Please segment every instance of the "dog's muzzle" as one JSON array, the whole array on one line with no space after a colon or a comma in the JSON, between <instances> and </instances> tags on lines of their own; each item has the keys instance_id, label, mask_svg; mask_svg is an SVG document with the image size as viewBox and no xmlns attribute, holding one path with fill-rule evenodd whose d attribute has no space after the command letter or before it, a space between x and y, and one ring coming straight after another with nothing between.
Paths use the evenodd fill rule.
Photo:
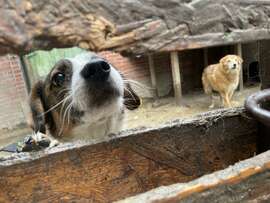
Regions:
<instances>
[{"instance_id":1,"label":"dog's muzzle","mask_svg":"<svg viewBox=\"0 0 270 203\"><path fill-rule=\"evenodd\" d=\"M96 60L88 63L84 66L80 73L83 78L88 81L101 82L103 82L107 80L109 76L111 68L109 64L105 61L101 60Z\"/></svg>"}]
</instances>

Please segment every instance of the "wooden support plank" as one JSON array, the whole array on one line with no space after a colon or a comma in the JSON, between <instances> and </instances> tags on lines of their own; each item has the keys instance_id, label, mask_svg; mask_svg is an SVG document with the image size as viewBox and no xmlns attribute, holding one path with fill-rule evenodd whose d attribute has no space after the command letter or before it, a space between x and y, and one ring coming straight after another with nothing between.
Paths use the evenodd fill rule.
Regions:
<instances>
[{"instance_id":1,"label":"wooden support plank","mask_svg":"<svg viewBox=\"0 0 270 203\"><path fill-rule=\"evenodd\" d=\"M182 95L181 83L181 79L179 61L178 52L175 51L170 53L171 62L172 74L174 90L174 94L176 102L177 105L181 105Z\"/></svg>"},{"instance_id":2,"label":"wooden support plank","mask_svg":"<svg viewBox=\"0 0 270 203\"><path fill-rule=\"evenodd\" d=\"M208 66L208 48L204 48L203 51L204 64L204 68Z\"/></svg>"},{"instance_id":3,"label":"wooden support plank","mask_svg":"<svg viewBox=\"0 0 270 203\"><path fill-rule=\"evenodd\" d=\"M239 88L238 86L239 91L243 91L244 87L243 76L243 66L241 65L240 75L239 82ZM242 47L241 43L238 43L236 46L236 54L242 58L243 57L242 54Z\"/></svg>"},{"instance_id":4,"label":"wooden support plank","mask_svg":"<svg viewBox=\"0 0 270 203\"><path fill-rule=\"evenodd\" d=\"M257 122L246 115L242 108L233 108L231 109L216 110L185 121L177 120L159 128L151 129L134 129L117 136L113 139L96 142L96 141L62 144L52 149L35 153L24 153L0 160L0 202L18 202L22 203L37 202L112 202L164 185L190 181L201 176L227 167L239 161L253 156L256 151Z\"/></svg>"},{"instance_id":5,"label":"wooden support plank","mask_svg":"<svg viewBox=\"0 0 270 203\"><path fill-rule=\"evenodd\" d=\"M149 54L148 57L149 66L151 81L152 89L153 87L154 98L157 98L158 97L158 93L157 80L155 68L153 55Z\"/></svg>"}]
</instances>

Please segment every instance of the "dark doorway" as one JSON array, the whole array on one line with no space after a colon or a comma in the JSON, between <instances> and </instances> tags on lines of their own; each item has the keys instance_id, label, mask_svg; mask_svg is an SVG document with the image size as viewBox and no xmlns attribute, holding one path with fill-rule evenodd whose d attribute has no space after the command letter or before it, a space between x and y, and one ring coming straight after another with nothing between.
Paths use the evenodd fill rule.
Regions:
<instances>
[{"instance_id":1,"label":"dark doorway","mask_svg":"<svg viewBox=\"0 0 270 203\"><path fill-rule=\"evenodd\" d=\"M248 82L255 83L259 83L260 81L259 62L257 61L253 61L255 62L251 62L248 67Z\"/></svg>"}]
</instances>

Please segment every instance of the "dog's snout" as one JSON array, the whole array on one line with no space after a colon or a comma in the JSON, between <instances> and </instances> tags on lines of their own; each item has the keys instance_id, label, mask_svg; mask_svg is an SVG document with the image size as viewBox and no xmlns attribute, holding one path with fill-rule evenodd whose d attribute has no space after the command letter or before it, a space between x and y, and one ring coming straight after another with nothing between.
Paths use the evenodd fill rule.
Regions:
<instances>
[{"instance_id":1,"label":"dog's snout","mask_svg":"<svg viewBox=\"0 0 270 203\"><path fill-rule=\"evenodd\" d=\"M233 69L235 69L237 66L238 65L234 63L233 65Z\"/></svg>"},{"instance_id":2,"label":"dog's snout","mask_svg":"<svg viewBox=\"0 0 270 203\"><path fill-rule=\"evenodd\" d=\"M110 72L110 65L106 62L102 60L97 60L99 61L95 61L87 63L83 68L81 72L82 77L88 80L103 81L107 80Z\"/></svg>"}]
</instances>

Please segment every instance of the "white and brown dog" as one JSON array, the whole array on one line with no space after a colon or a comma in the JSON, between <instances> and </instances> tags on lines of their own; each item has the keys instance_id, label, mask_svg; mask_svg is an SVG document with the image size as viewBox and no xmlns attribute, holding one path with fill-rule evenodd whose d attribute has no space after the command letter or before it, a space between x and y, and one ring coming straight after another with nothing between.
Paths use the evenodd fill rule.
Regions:
<instances>
[{"instance_id":1,"label":"white and brown dog","mask_svg":"<svg viewBox=\"0 0 270 203\"><path fill-rule=\"evenodd\" d=\"M134 92L129 84L124 82L122 75L107 61L93 53L89 52L75 56L77 57L63 59L56 63L44 81L39 81L32 87L30 98L30 104L31 112L30 125L36 134L41 133L61 141L89 138L96 138L102 136L106 136L116 133L121 129L123 121L125 108L132 110L137 108L141 102L137 94ZM57 144L57 140L53 139L51 146Z\"/></svg>"},{"instance_id":2,"label":"white and brown dog","mask_svg":"<svg viewBox=\"0 0 270 203\"><path fill-rule=\"evenodd\" d=\"M214 106L214 100L213 95L214 91L217 91L220 95L222 99L223 105L225 107L231 107L232 105L231 100L234 93L239 83L239 79L241 67L241 65L243 62L242 58L236 55L226 55L225 57L221 58L218 64L214 64L210 65L204 69L202 76L202 82L205 93L211 96L212 102L212 104L208 107L213 108Z\"/></svg>"}]
</instances>

